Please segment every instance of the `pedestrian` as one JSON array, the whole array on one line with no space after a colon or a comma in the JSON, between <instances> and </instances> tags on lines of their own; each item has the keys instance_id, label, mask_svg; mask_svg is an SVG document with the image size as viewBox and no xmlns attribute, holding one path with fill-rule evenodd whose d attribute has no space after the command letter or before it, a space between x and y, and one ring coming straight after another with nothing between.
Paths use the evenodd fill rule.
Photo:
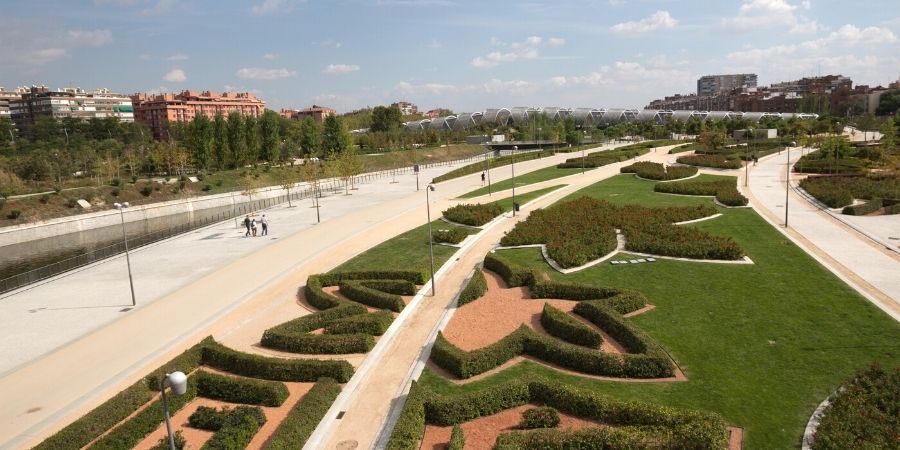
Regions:
<instances>
[{"instance_id":1,"label":"pedestrian","mask_svg":"<svg viewBox=\"0 0 900 450\"><path fill-rule=\"evenodd\" d=\"M251 222L251 227L252 235L254 238L257 234L257 230L256 221L254 218Z\"/></svg>"},{"instance_id":2,"label":"pedestrian","mask_svg":"<svg viewBox=\"0 0 900 450\"><path fill-rule=\"evenodd\" d=\"M264 236L268 234L268 221L265 214L263 214L261 219L260 221L262 229L261 231L261 235Z\"/></svg>"},{"instance_id":3,"label":"pedestrian","mask_svg":"<svg viewBox=\"0 0 900 450\"><path fill-rule=\"evenodd\" d=\"M243 221L246 228L246 230L245 237L250 236L251 232L251 220L248 214Z\"/></svg>"},{"instance_id":4,"label":"pedestrian","mask_svg":"<svg viewBox=\"0 0 900 450\"><path fill-rule=\"evenodd\" d=\"M486 177L484 170L481 175L481 182L482 186L484 186Z\"/></svg>"},{"instance_id":5,"label":"pedestrian","mask_svg":"<svg viewBox=\"0 0 900 450\"><path fill-rule=\"evenodd\" d=\"M758 158L756 154L755 153L752 157L753 161L753 165L756 166L758 162Z\"/></svg>"}]
</instances>

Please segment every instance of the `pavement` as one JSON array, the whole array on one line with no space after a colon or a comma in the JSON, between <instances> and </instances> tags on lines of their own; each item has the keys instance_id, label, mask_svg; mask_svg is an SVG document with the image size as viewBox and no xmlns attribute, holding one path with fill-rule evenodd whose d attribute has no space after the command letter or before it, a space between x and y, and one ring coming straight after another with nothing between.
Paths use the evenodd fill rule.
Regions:
<instances>
[{"instance_id":1,"label":"pavement","mask_svg":"<svg viewBox=\"0 0 900 450\"><path fill-rule=\"evenodd\" d=\"M415 175L398 176L396 184L389 178L362 185L349 196L335 195L321 199L322 224L315 225L315 210L309 201L295 203L293 209L283 205L264 211L271 224L268 237L245 238L231 220L136 250L131 256L138 307L132 308L124 257L113 258L0 299L0 323L7 337L0 345L0 395L4 404L0 419L0 448L30 448L209 334L227 343L243 335L258 340L266 321L273 322L288 320L282 313L297 304L296 293L308 274L326 271L376 244L425 222L424 191L415 191ZM436 212L459 202L452 198L481 186L480 172L440 184L431 197ZM573 155L560 155L516 164L517 175L560 162ZM422 187L431 178L455 167L451 166L425 170L421 175ZM509 177L509 166L492 169L491 180L500 181Z\"/></svg>"},{"instance_id":2,"label":"pavement","mask_svg":"<svg viewBox=\"0 0 900 450\"><path fill-rule=\"evenodd\" d=\"M807 198L799 194L796 189L800 175L791 173L791 190L786 204L786 175L787 153L783 152L760 159L758 165L750 167L749 188L741 187L750 200L752 205L762 216L835 274L896 320L900 319L900 255L895 250L897 241L889 240L891 236L900 238L900 216L856 217L851 220L853 227L823 211ZM802 153L796 149L790 153L790 165L796 163ZM886 248L885 243L894 243L893 249ZM873 237L884 236L884 243ZM788 227L784 227L786 208Z\"/></svg>"}]
</instances>

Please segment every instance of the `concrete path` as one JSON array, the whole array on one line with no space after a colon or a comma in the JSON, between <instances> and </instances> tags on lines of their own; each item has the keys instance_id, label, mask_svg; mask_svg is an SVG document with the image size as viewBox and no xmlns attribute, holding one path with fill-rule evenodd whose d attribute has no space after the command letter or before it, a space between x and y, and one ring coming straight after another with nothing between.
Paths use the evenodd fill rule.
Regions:
<instances>
[{"instance_id":1,"label":"concrete path","mask_svg":"<svg viewBox=\"0 0 900 450\"><path fill-rule=\"evenodd\" d=\"M387 179L362 186L350 196L335 195L322 200L323 223L314 227L315 211L305 201L292 208L280 207L266 211L272 226L269 238L244 238L230 221L144 248L132 255L139 306L131 311L121 311L131 304L123 258L99 264L0 301L0 325L16 344L0 347L3 357L17 360L0 375L0 395L4 404L0 418L0 448L24 448L35 444L141 378L145 374L206 336L227 337L243 330L263 311L271 311L296 302L295 292L309 273L326 271L374 245L425 222L424 191L415 192L415 176L405 175L394 185ZM480 187L480 173L443 183L430 198L439 205L434 214L451 203L446 200ZM555 164L573 155L562 155L516 164L517 175ZM491 180L500 181L509 177L509 166L492 169ZM434 176L453 167L444 167L421 174L422 186Z\"/></svg>"},{"instance_id":2,"label":"concrete path","mask_svg":"<svg viewBox=\"0 0 900 450\"><path fill-rule=\"evenodd\" d=\"M789 228L784 228L785 215L786 165L787 156L785 152L761 159L758 165L750 169L749 189L741 187L755 209L765 218L820 262L895 319L900 321L900 255L890 250L822 211L792 189L787 203ZM880 226L900 234L900 216L890 216ZM795 150L791 152L791 165L799 159L800 152ZM792 186L796 186L797 174L791 173Z\"/></svg>"}]
</instances>

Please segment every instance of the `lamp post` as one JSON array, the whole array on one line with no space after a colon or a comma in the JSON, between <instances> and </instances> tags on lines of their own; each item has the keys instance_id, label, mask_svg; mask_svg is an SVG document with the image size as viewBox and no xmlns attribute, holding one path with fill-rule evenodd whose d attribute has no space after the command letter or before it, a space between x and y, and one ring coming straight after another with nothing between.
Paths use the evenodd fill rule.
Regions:
<instances>
[{"instance_id":1,"label":"lamp post","mask_svg":"<svg viewBox=\"0 0 900 450\"><path fill-rule=\"evenodd\" d=\"M435 296L436 288L436 284L434 267L433 244L433 239L430 215L430 191L435 191L435 187L433 183L431 183L427 186L426 193L426 198L427 214L428 224L429 246L431 277L432 298Z\"/></svg>"},{"instance_id":2,"label":"lamp post","mask_svg":"<svg viewBox=\"0 0 900 450\"><path fill-rule=\"evenodd\" d=\"M136 306L135 294L134 290L133 281L130 264L130 257L124 219L124 209L130 207L130 205L127 201L123 203L115 203L114 206L119 210L120 214L121 224L124 242L128 272L131 296L132 302L132 306Z\"/></svg>"},{"instance_id":3,"label":"lamp post","mask_svg":"<svg viewBox=\"0 0 900 450\"><path fill-rule=\"evenodd\" d=\"M512 185L512 209L513 217L515 217L516 213L515 190L515 179L514 162L515 154L517 150L517 146L513 146L513 152L511 155L511 169L512 179L511 177Z\"/></svg>"},{"instance_id":4,"label":"lamp post","mask_svg":"<svg viewBox=\"0 0 900 450\"><path fill-rule=\"evenodd\" d=\"M187 377L183 372L177 371L170 374L168 373L160 381L160 390L163 402L164 410L164 417L167 431L170 450L176 450L173 433L170 422L168 404L165 391L167 386L171 387L173 394L182 395L186 392L187 386Z\"/></svg>"},{"instance_id":5,"label":"lamp post","mask_svg":"<svg viewBox=\"0 0 900 450\"><path fill-rule=\"evenodd\" d=\"M787 146L787 153L786 176L786 182L785 205L785 228L789 227L788 226L788 216L789 200L790 178L790 146Z\"/></svg>"},{"instance_id":6,"label":"lamp post","mask_svg":"<svg viewBox=\"0 0 900 450\"><path fill-rule=\"evenodd\" d=\"M585 172L585 150L583 145L582 147L582 174L586 173Z\"/></svg>"}]
</instances>

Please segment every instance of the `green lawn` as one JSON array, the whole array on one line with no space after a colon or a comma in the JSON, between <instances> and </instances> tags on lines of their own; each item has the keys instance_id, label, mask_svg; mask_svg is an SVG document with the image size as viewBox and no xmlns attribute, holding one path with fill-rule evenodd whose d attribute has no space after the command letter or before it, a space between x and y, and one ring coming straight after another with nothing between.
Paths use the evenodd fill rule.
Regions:
<instances>
[{"instance_id":1,"label":"green lawn","mask_svg":"<svg viewBox=\"0 0 900 450\"><path fill-rule=\"evenodd\" d=\"M581 173L581 169L576 169L568 168L562 169L552 166L524 174L516 177L516 187L532 184L558 178ZM491 188L492 193L505 190L512 188L512 180L510 179L492 183ZM488 194L488 186L485 186L460 196L460 198L472 198ZM586 170L593 170L591 167Z\"/></svg>"},{"instance_id":2,"label":"green lawn","mask_svg":"<svg viewBox=\"0 0 900 450\"><path fill-rule=\"evenodd\" d=\"M516 203L523 205L545 194L564 187L566 185L556 185L550 187L522 194L516 196ZM505 211L512 211L512 197L508 197L503 199L496 201Z\"/></svg>"},{"instance_id":3,"label":"green lawn","mask_svg":"<svg viewBox=\"0 0 900 450\"><path fill-rule=\"evenodd\" d=\"M633 174L621 174L613 177L580 190L566 197L562 201L573 200L585 195L608 201L615 204L631 204L638 203L645 206L654 207L677 206L687 206L701 204L712 204L711 198L681 196L660 194L653 191L655 181L637 179ZM735 177L717 175L701 174L684 182L695 182L715 181L723 179L731 179L735 181Z\"/></svg>"},{"instance_id":4,"label":"green lawn","mask_svg":"<svg viewBox=\"0 0 900 450\"><path fill-rule=\"evenodd\" d=\"M734 424L745 428L745 449L798 448L804 426L816 405L838 387L843 380L875 360L888 367L900 366L900 325L868 302L770 226L751 209L720 209L724 216L692 225L714 234L732 236L744 249L755 265L728 265L660 260L653 263L623 266L603 264L567 276L548 267L537 249L505 250L504 256L547 272L553 279L637 289L644 293L657 309L632 319L668 349L690 380L682 383L627 383L600 381L565 375L532 363L524 363L487 379L458 388L426 371L422 379L429 387L444 393L461 393L488 384L537 373L624 398L646 400L674 406L715 411ZM619 203L640 203L654 206L689 205L712 200L651 193L653 183L628 176L613 177L581 192Z\"/></svg>"}]
</instances>

